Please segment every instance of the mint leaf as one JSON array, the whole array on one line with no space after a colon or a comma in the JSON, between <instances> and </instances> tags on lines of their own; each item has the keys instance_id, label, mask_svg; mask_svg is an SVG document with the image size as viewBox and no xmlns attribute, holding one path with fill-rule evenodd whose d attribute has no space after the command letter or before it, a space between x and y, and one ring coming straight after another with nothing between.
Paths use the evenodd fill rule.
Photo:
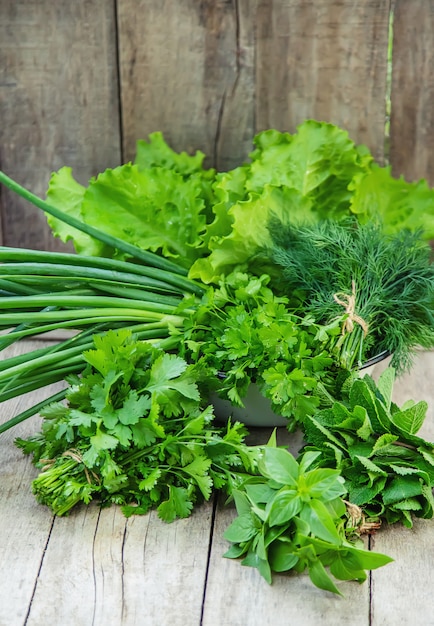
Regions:
<instances>
[{"instance_id":1,"label":"mint leaf","mask_svg":"<svg viewBox=\"0 0 434 626\"><path fill-rule=\"evenodd\" d=\"M383 490L383 500L386 505L393 504L422 494L422 483L418 476L396 476L390 484L390 485Z\"/></svg>"},{"instance_id":2,"label":"mint leaf","mask_svg":"<svg viewBox=\"0 0 434 626\"><path fill-rule=\"evenodd\" d=\"M394 424L407 433L414 435L419 431L425 419L428 406L427 401L420 401L411 407L401 411L394 413L391 419Z\"/></svg>"}]
</instances>

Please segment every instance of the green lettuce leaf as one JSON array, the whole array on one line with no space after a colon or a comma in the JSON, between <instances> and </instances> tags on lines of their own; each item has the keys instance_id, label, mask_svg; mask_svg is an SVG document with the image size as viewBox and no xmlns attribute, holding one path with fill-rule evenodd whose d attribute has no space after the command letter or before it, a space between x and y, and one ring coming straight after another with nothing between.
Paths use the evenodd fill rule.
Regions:
<instances>
[{"instance_id":1,"label":"green lettuce leaf","mask_svg":"<svg viewBox=\"0 0 434 626\"><path fill-rule=\"evenodd\" d=\"M351 204L351 211L356 214L360 222L364 223L374 218L380 219L386 233L394 233L402 229L408 229L413 231L422 230L422 237L427 240L434 239L434 190L429 188L425 179L412 183L406 182L402 177L398 179L392 177L390 167L383 168L373 163L371 171L355 176L349 187L352 193Z\"/></svg>"},{"instance_id":2,"label":"green lettuce leaf","mask_svg":"<svg viewBox=\"0 0 434 626\"><path fill-rule=\"evenodd\" d=\"M154 132L149 135L149 141L139 140L136 143L136 153L135 164L137 164L140 170L156 167L161 167L174 170L180 174L185 175L189 175L202 170L205 155L201 151L197 151L194 155L190 155L185 152L178 153L168 146L161 132Z\"/></svg>"},{"instance_id":3,"label":"green lettuce leaf","mask_svg":"<svg viewBox=\"0 0 434 626\"><path fill-rule=\"evenodd\" d=\"M267 227L269 219L273 216L278 218L284 224L289 222L306 221L311 219L311 203L296 190L285 187L275 187L267 184L260 196L253 192L248 200L235 202L226 212L221 205L217 208L218 212L215 221L212 225L214 235L209 238L208 245L210 252L209 256L197 260L190 269L190 277L200 279L206 283L217 281L221 274L229 274L236 266L248 263L255 265L254 257L264 248L271 246L272 240ZM266 260L258 261L257 265L264 271ZM222 225L220 233L218 228Z\"/></svg>"},{"instance_id":4,"label":"green lettuce leaf","mask_svg":"<svg viewBox=\"0 0 434 626\"><path fill-rule=\"evenodd\" d=\"M50 204L77 219L83 221L83 217L81 209L86 188L78 183L73 176L71 167L63 167L57 172L52 173L47 193L47 200ZM72 240L77 253L92 256L107 256L108 246L84 233L73 228L62 221L55 218L47 214L47 221L54 235L58 237L65 243Z\"/></svg>"},{"instance_id":5,"label":"green lettuce leaf","mask_svg":"<svg viewBox=\"0 0 434 626\"><path fill-rule=\"evenodd\" d=\"M162 252L163 256L176 258L181 265L189 267L198 254L196 247L200 244L199 235L205 228L204 202L201 196L201 189L194 179L184 180L181 175L172 170L157 168L140 171L137 165L126 164L112 170L108 169L89 185L84 196L82 207L83 219L89 224L147 250Z\"/></svg>"},{"instance_id":6,"label":"green lettuce leaf","mask_svg":"<svg viewBox=\"0 0 434 626\"><path fill-rule=\"evenodd\" d=\"M351 194L348 188L354 176L367 171L372 158L366 148L355 145L349 138L347 132L331 124L309 120L298 126L296 134L282 133L275 130L263 131L254 138L255 150L250 154L251 162L215 178L214 192L218 202L213 206L214 221L207 226L203 241L211 254L195 261L189 275L206 283L215 282L222 273L227 274L236 266L248 263L253 272L259 265L262 272L267 261L256 255L271 244L268 225L271 216L286 224L306 224L326 217L339 218L349 214Z\"/></svg>"},{"instance_id":7,"label":"green lettuce leaf","mask_svg":"<svg viewBox=\"0 0 434 626\"><path fill-rule=\"evenodd\" d=\"M348 190L348 185L356 174L366 171L372 158L365 146L356 146L346 131L329 123L308 120L297 127L297 132L292 136L287 133L279 133L273 130L260 133L255 139L256 150L251 154L252 162L247 189L258 192L267 184L290 187L299 191L303 197L309 196L313 201L318 217L336 217L347 213L351 194Z\"/></svg>"}]
</instances>

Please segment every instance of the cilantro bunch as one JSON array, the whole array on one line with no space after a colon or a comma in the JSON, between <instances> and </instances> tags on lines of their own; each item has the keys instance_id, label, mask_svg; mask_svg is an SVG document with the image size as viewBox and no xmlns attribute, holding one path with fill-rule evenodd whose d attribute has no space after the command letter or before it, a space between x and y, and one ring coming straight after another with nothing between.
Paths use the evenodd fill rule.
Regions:
<instances>
[{"instance_id":1,"label":"cilantro bunch","mask_svg":"<svg viewBox=\"0 0 434 626\"><path fill-rule=\"evenodd\" d=\"M88 366L81 377L71 376L65 403L52 403L41 412L44 418L41 433L28 439L18 439L17 444L24 452L33 454L33 461L41 471L32 486L38 501L49 506L58 515L65 515L77 504L97 500L104 505L115 503L123 505L124 514L145 513L154 506L163 520L170 522L179 517L188 517L196 501L208 500L214 488L227 489L255 469L257 450L243 444L245 432L240 424L228 425L224 430L213 427L213 409L202 402L196 382L197 374L194 366L188 364L179 356L167 353L135 338L129 330L124 329L94 336L95 347L83 353Z\"/></svg>"},{"instance_id":2,"label":"cilantro bunch","mask_svg":"<svg viewBox=\"0 0 434 626\"><path fill-rule=\"evenodd\" d=\"M330 344L340 333L340 327L337 322L326 327L316 324L312 317L295 315L291 310L288 298L276 296L268 286L269 276L265 274L259 277L237 271L222 279L218 288L209 288L195 314L187 319L184 327L185 357L202 365L208 373L207 382L209 389L238 406L243 406L243 400L250 384L255 383L263 395L270 400L274 412L288 418L288 429L303 421L305 415L314 413L323 401L329 401L329 394L335 394L347 372L338 367L328 348Z\"/></svg>"}]
</instances>

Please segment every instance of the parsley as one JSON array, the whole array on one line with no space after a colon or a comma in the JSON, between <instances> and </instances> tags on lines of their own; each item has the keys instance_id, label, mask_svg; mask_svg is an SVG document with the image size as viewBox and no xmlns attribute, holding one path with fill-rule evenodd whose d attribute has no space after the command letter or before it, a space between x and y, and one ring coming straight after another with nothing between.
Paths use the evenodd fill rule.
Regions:
<instances>
[{"instance_id":1,"label":"parsley","mask_svg":"<svg viewBox=\"0 0 434 626\"><path fill-rule=\"evenodd\" d=\"M251 383L257 384L262 394L271 401L274 412L288 418L288 428L292 429L309 414L313 414L330 393L334 393L344 372L337 366L329 350L330 343L341 333L338 322L327 327L316 324L311 316L300 317L291 312L288 298L276 296L267 285L271 277L265 274L258 277L237 271L222 279L218 288L209 288L195 314L186 321L184 332L186 358L202 365L208 373L208 387L237 406L243 406L243 400Z\"/></svg>"}]
</instances>

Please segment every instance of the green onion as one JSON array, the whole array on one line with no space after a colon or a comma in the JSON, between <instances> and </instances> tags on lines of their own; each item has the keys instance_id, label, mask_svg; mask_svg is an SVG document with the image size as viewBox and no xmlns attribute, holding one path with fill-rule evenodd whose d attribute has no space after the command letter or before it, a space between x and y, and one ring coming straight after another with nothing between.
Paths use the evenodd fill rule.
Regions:
<instances>
[{"instance_id":1,"label":"green onion","mask_svg":"<svg viewBox=\"0 0 434 626\"><path fill-rule=\"evenodd\" d=\"M187 275L187 270L164 258L153 253L141 249L118 238L112 236L73 217L50 205L28 190L24 188L0 170L0 182L13 191L40 209L65 223L114 248L126 253L134 258L139 260L150 266L166 270L175 274Z\"/></svg>"},{"instance_id":2,"label":"green onion","mask_svg":"<svg viewBox=\"0 0 434 626\"><path fill-rule=\"evenodd\" d=\"M0 182L47 213L124 253L131 259L127 261L108 258L83 256L71 253L30 250L11 247L0 247L0 329L7 332L0 335L0 351L23 338L43 335L51 331L69 330L75 333L72 337L18 356L6 358L0 363L0 402L64 379L68 374L80 374L87 365L82 353L93 345L93 336L116 328L130 328L140 340L154 342L171 349L177 345L178 339L172 330L182 327L185 319L191 315L205 291L204 286L187 278L187 271L171 261L118 239L84 223L51 206L0 172ZM36 412L34 408L0 426L0 433Z\"/></svg>"}]
</instances>

